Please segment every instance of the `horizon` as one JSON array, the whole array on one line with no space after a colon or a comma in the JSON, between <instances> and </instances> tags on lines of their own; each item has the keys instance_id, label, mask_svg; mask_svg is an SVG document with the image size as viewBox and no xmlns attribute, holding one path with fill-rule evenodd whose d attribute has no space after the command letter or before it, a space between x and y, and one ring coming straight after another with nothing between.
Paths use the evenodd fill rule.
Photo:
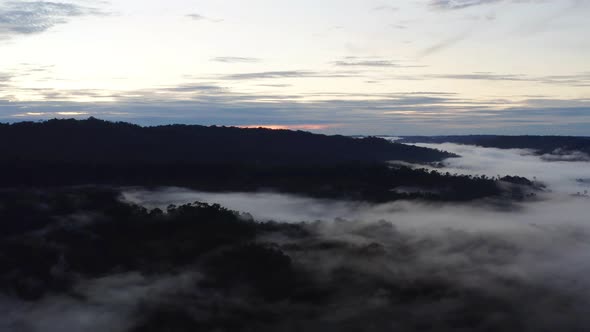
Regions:
<instances>
[{"instance_id":1,"label":"horizon","mask_svg":"<svg viewBox=\"0 0 590 332\"><path fill-rule=\"evenodd\" d=\"M0 121L0 124L11 125L22 123L44 123L50 121L61 120L66 121L70 120L77 121L87 121L92 120L103 121L113 123L119 123L135 125L144 128L149 128L163 126L199 126L211 128L216 127L227 128L250 129L260 129L284 131L300 131L323 135L340 135L350 137L390 137L394 138L397 137L401 138L408 137L429 137L462 136L466 137L471 136L494 136L517 137L567 137L590 138L590 135L541 135L529 134L513 135L491 134L472 134L430 135L426 134L420 135L401 135L381 133L366 134L360 133L343 134L333 133L324 133L320 131L301 128L295 125L293 129L286 126L263 125L257 126L243 126L227 125L213 124L207 125L195 123L188 124L184 123L152 124L144 124L123 120L110 120L91 116L87 118L54 118L25 120L9 122Z\"/></svg>"},{"instance_id":2,"label":"horizon","mask_svg":"<svg viewBox=\"0 0 590 332\"><path fill-rule=\"evenodd\" d=\"M590 287L588 249L590 239L590 0L118 0L0 0L0 287L0 331L55 332L318 331L563 332L586 331L590 325Z\"/></svg>"},{"instance_id":3,"label":"horizon","mask_svg":"<svg viewBox=\"0 0 590 332\"><path fill-rule=\"evenodd\" d=\"M590 129L590 40L586 36L590 28L590 0L519 1L515 0L324 1L321 5L310 0L280 3L268 0L238 1L194 1L182 0L142 2L135 0L107 1L81 0L55 1L4 1L0 5L0 122L91 116L146 125L173 123L295 129L329 134L462 135L470 134L586 136Z\"/></svg>"}]
</instances>

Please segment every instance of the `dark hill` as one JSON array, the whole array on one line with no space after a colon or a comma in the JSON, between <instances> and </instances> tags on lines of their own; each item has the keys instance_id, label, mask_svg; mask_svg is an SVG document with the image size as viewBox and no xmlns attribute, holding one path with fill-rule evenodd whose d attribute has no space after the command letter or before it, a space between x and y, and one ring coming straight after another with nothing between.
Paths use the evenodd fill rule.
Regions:
<instances>
[{"instance_id":1,"label":"dark hill","mask_svg":"<svg viewBox=\"0 0 590 332\"><path fill-rule=\"evenodd\" d=\"M91 118L87 120L51 120L44 122L26 122L0 125L0 162L27 162L93 164L148 164L152 165L173 164L222 164L227 163L291 165L329 164L347 162L375 162L391 160L401 160L411 162L428 162L437 161L453 156L446 152L394 143L378 138L355 139L343 136L328 136L299 131L259 129L244 129L233 127L209 127L194 125L176 125L145 127L119 122L115 123Z\"/></svg>"},{"instance_id":2,"label":"dark hill","mask_svg":"<svg viewBox=\"0 0 590 332\"><path fill-rule=\"evenodd\" d=\"M507 191L498 185L498 179L462 176L406 167L393 167L384 161L397 160L412 162L432 162L455 156L447 152L395 143L373 137L358 139L342 136L329 136L297 131L178 125L143 127L127 123L114 123L91 118L87 120L52 120L44 122L27 122L0 125L0 188L94 185L121 186L179 186L215 192L235 191L250 192L269 190L315 197L383 202L401 199L417 199L461 201L490 197L503 197L524 198L528 190L522 191L519 186ZM409 186L424 189L415 193L398 193L395 188Z\"/></svg>"}]
</instances>

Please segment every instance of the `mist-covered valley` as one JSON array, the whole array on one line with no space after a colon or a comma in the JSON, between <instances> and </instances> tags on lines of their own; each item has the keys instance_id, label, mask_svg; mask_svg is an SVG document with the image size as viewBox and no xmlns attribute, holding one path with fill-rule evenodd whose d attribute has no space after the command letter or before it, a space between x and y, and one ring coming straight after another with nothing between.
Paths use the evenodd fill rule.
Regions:
<instances>
[{"instance_id":1,"label":"mist-covered valley","mask_svg":"<svg viewBox=\"0 0 590 332\"><path fill-rule=\"evenodd\" d=\"M0 0L0 332L590 332L590 15L590 0L310 0L290 1L256 0Z\"/></svg>"},{"instance_id":2,"label":"mist-covered valley","mask_svg":"<svg viewBox=\"0 0 590 332\"><path fill-rule=\"evenodd\" d=\"M0 306L5 313L0 320L0 330L18 331L374 331L584 331L589 322L590 220L588 216L590 165L585 161L551 161L528 150L500 149L450 144L427 144L422 146L439 149L461 156L411 167L459 175L482 175L496 179L507 175L531 179L526 191L535 193L518 199L501 195L466 201L416 199L375 202L365 200L318 198L266 190L254 192L206 192L178 187L81 186L48 189L4 190L1 212L5 218L29 211L18 226L3 224L0 289ZM518 186L514 183L498 181L497 186Z\"/></svg>"}]
</instances>

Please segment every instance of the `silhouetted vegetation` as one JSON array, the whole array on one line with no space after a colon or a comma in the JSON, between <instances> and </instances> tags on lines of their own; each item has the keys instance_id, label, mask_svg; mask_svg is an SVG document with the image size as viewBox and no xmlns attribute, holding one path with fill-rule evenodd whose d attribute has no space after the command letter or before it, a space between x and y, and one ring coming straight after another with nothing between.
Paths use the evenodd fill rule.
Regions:
<instances>
[{"instance_id":1,"label":"silhouetted vegetation","mask_svg":"<svg viewBox=\"0 0 590 332\"><path fill-rule=\"evenodd\" d=\"M154 186L181 186L207 191L241 191L246 192L271 190L317 197L382 202L400 199L418 199L459 201L502 196L522 198L528 193L523 188L498 186L499 179L456 175L406 167L393 167L383 161L391 159L420 162L439 160L453 155L445 152L392 143L376 138L356 139L340 136L325 136L302 132L176 125L145 128L126 123L112 123L91 118L83 121L71 120L54 120L38 123L27 122L0 126L0 146L4 149L0 159L0 186L7 187L27 186L32 187L81 185ZM421 189L411 192L398 191L397 187L415 187Z\"/></svg>"},{"instance_id":2,"label":"silhouetted vegetation","mask_svg":"<svg viewBox=\"0 0 590 332\"><path fill-rule=\"evenodd\" d=\"M527 286L516 280L499 280L499 293L482 291L441 275L408 270L418 259L417 253L437 244L430 241L415 241L402 235L388 222L369 224L357 223L347 236L356 238L327 239L320 235L318 223L298 224L259 223L237 212L215 205L196 203L151 210L119 201L116 190L87 187L74 189L3 191L0 209L0 292L4 299L14 298L51 307L51 303L62 299L95 305L77 286L89 281L115 280L131 273L140 273L130 287L143 286L149 297L131 305L136 307L129 319L129 332L172 331L358 331L362 330L389 331L393 325L405 331L538 331L525 306L514 305L514 299L536 305L535 299L542 295L564 311L569 299L550 290ZM466 243L470 249L510 257L516 254L508 245L481 239ZM167 283L168 292L154 292L148 285L171 276L184 276L188 283ZM122 288L116 298L132 297L138 292ZM102 315L103 307L96 305L97 314ZM433 314L436 322L423 318ZM454 238L468 235L453 233Z\"/></svg>"},{"instance_id":3,"label":"silhouetted vegetation","mask_svg":"<svg viewBox=\"0 0 590 332\"><path fill-rule=\"evenodd\" d=\"M172 331L328 331L391 330L393 320L399 330L491 330L520 331L528 316L507 297L470 289L451 278L420 272L412 276L396 266L413 266L420 250L441 250L433 240L415 241L399 234L393 225L385 221L371 224L352 223L340 218L333 222L348 233L340 238L331 238L322 232L326 222L287 224L255 221L250 214L198 202L154 210L121 201L120 186L158 187L179 186L214 192L243 192L274 191L331 199L377 202L418 199L432 201L466 201L491 198L493 203L520 200L535 195L538 184L517 176L496 177L460 175L387 163L391 159L417 163L436 162L455 155L440 151L391 143L378 138L357 139L288 131L192 126L141 127L125 123L113 123L92 119L83 121L67 120L0 125L0 237L0 301L52 308L53 302L92 306L91 311L116 310L110 301L129 298L125 329L130 332ZM489 253L515 255L514 251L502 243L477 241L466 246ZM113 300L107 292L103 309L93 301L120 281L129 282ZM413 314L431 311L424 306L434 306L440 320L436 325ZM498 284L512 292L522 286Z\"/></svg>"},{"instance_id":4,"label":"silhouetted vegetation","mask_svg":"<svg viewBox=\"0 0 590 332\"><path fill-rule=\"evenodd\" d=\"M25 122L0 125L0 162L32 163L39 162L50 164L112 166L133 165L138 167L143 165L208 164L243 164L302 165L399 160L411 162L426 162L437 161L453 156L447 152L392 143L376 137L358 139L342 136L329 136L300 131L257 129L244 129L233 127L209 127L194 125L175 125L146 127L120 122L111 122L90 118L86 120L51 120L43 122Z\"/></svg>"},{"instance_id":5,"label":"silhouetted vegetation","mask_svg":"<svg viewBox=\"0 0 590 332\"><path fill-rule=\"evenodd\" d=\"M382 202L400 199L419 199L457 201L473 200L488 197L510 196L514 198L524 198L523 193L532 191L532 182L523 181L519 183L530 188L499 186L499 181L516 183L508 177L501 179L482 176L460 175L440 172L423 168L414 169L403 166L393 166L383 163L371 164L347 164L304 166L237 165L183 165L105 168L98 166L53 165L39 164L31 168L20 168L16 170L9 165L0 165L0 179L5 187L28 186L61 186L85 184L93 184L127 186L180 186L205 191L218 192L237 191L241 192L274 191L304 195L313 197ZM408 186L423 189L410 193L400 192L395 188Z\"/></svg>"},{"instance_id":6,"label":"silhouetted vegetation","mask_svg":"<svg viewBox=\"0 0 590 332\"><path fill-rule=\"evenodd\" d=\"M88 188L84 189L64 189L53 191L4 191L0 215L0 266L1 290L14 291L25 299L35 299L41 297L45 291L59 290L67 286L70 281L60 279L67 274L51 272L59 267L71 271L66 275L101 276L111 273L136 270L146 273L166 272L193 262L202 254L224 246L252 241L255 237L257 224L252 221L241 218L239 214L216 205L197 203L191 205L171 206L165 212L157 209L149 211L139 206L118 202L118 192L106 189Z\"/></svg>"}]
</instances>

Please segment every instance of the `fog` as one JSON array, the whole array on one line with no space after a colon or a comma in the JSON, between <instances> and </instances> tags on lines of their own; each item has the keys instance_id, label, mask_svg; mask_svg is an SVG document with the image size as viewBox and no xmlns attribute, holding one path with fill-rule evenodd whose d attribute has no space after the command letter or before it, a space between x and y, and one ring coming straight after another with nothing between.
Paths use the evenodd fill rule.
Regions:
<instances>
[{"instance_id":1,"label":"fog","mask_svg":"<svg viewBox=\"0 0 590 332\"><path fill-rule=\"evenodd\" d=\"M429 147L439 148L459 154L461 158L447 159L440 171L463 174L510 175L523 176L546 184L546 190L538 194L538 199L504 206L492 201L483 201L463 203L434 203L418 201L400 201L384 204L375 204L316 199L277 193L207 193L178 188L165 188L157 190L130 189L123 194L125 200L147 206L164 208L170 204L180 204L196 201L220 204L230 209L249 213L257 220L266 221L270 220L294 223L299 222L322 221L327 228L339 228L342 223L334 222L340 220L363 224L385 221L391 223L401 231L416 234L445 232L450 229L473 232L483 232L495 234L509 240L519 241L519 245L545 251L557 251L590 244L590 198L583 193L590 188L590 183L576 180L590 178L590 162L579 162L549 161L526 150L504 150L452 144L423 144Z\"/></svg>"},{"instance_id":2,"label":"fog","mask_svg":"<svg viewBox=\"0 0 590 332\"><path fill-rule=\"evenodd\" d=\"M371 261L351 259L347 253L335 250L301 254L298 259L319 270L318 274L344 265L391 280L423 279L431 277L451 280L454 284L480 291L526 309L520 314L543 316L537 321L528 321L525 330L550 330L555 327L576 330L585 325L589 313L590 281L587 276L590 272L590 198L584 193L590 186L584 179L590 178L590 163L582 161L565 161L537 155L528 150L504 150L452 144L422 144L456 153L462 157L446 160L438 171L463 174L496 176L513 175L523 176L545 184L546 188L536 199L507 206L488 200L466 203L432 203L416 201L402 201L385 204L321 200L276 193L206 193L177 188L168 188L152 191L133 189L125 192L123 199L152 207L157 207L194 201L218 203L229 208L250 213L256 219L294 223L302 221L317 221L311 226L322 241L339 241L355 247L377 243L386 248L387 256ZM409 260L399 259L405 249L411 253ZM271 240L280 243L280 237ZM473 299L464 299L467 304Z\"/></svg>"},{"instance_id":3,"label":"fog","mask_svg":"<svg viewBox=\"0 0 590 332\"><path fill-rule=\"evenodd\" d=\"M535 155L533 151L524 149L505 149L487 148L447 143L442 144L416 144L421 146L441 149L461 155L463 158L452 158L445 161L445 171L462 174L482 174L490 176L505 175L519 175L531 179L535 178L547 184L550 190L567 194L573 194L590 189L590 183L584 183L577 180L590 179L590 161L580 161L582 153L574 152L569 155L545 155L541 156Z\"/></svg>"},{"instance_id":4,"label":"fog","mask_svg":"<svg viewBox=\"0 0 590 332\"><path fill-rule=\"evenodd\" d=\"M584 181L590 178L590 162L548 161L528 150L505 150L453 144L420 144L429 147L442 149L461 155L461 157L444 160L444 167L436 170L451 173L494 176L515 175L533 179L546 185L545 191L538 193L538 200L512 204L508 208L491 201L470 202L461 204L449 203L433 203L417 201L400 201L384 204L375 204L316 199L278 193L214 193L198 192L181 188L164 188L156 190L130 189L124 192L122 199L152 208L164 208L170 204L180 204L197 201L219 204L231 209L249 213L257 220L271 220L283 222L295 222L320 220L329 222L338 219L353 220L359 222L389 221L402 228L409 229L421 228L442 229L449 227L472 230L519 231L539 231L538 226L566 228L584 228L590 226L587 214L589 198L584 192L590 189L590 182Z\"/></svg>"},{"instance_id":5,"label":"fog","mask_svg":"<svg viewBox=\"0 0 590 332\"><path fill-rule=\"evenodd\" d=\"M39 301L35 302L16 301L12 298L6 297L0 297L0 309L3 313L0 319L0 331L31 332L35 331L52 332L77 332L124 331L132 327L132 325L141 314L138 310L140 304L154 298L161 299L170 296L182 290L188 290L197 276L192 271L178 275L147 277L137 273L132 273L108 276L79 282L71 294L63 295L50 295Z\"/></svg>"},{"instance_id":6,"label":"fog","mask_svg":"<svg viewBox=\"0 0 590 332\"><path fill-rule=\"evenodd\" d=\"M246 292L232 295L211 293L195 286L201 275L198 267L181 269L166 275L119 274L78 281L72 294L47 296L39 301L31 303L0 296L0 309L7 314L0 318L0 330L33 332L42 331L127 331L142 320L146 309L155 307L182 308L198 319L206 320L218 314L207 310L214 303L214 309L227 313L226 320L237 319L230 312L270 312L281 317L294 317L277 323L268 331L359 331L423 330L434 331L584 331L590 322L590 230L588 182L576 180L590 179L590 162L574 161L559 161L524 150L503 150L451 144L427 145L456 153L463 157L446 160L440 171L465 174L516 175L534 178L547 186L535 199L508 204L493 200L459 203L435 203L420 201L400 201L384 204L315 199L279 193L204 193L181 188L163 188L157 189L127 188L120 199L152 208L197 201L219 204L233 210L249 213L255 220L302 224L308 235L300 237L290 237L279 232L260 234L257 241L275 243L291 258L296 269L305 272L314 283L331 291L329 302L317 306L289 301L270 303L253 299Z\"/></svg>"}]
</instances>

